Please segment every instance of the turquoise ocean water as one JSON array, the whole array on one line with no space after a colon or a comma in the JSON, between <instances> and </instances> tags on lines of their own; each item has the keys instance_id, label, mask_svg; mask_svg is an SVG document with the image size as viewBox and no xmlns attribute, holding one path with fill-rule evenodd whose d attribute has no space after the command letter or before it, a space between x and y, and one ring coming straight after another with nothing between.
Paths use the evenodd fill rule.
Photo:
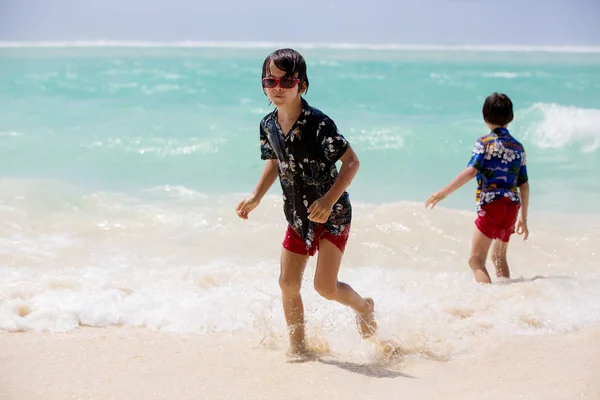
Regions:
<instances>
[{"instance_id":1,"label":"turquoise ocean water","mask_svg":"<svg viewBox=\"0 0 600 400\"><path fill-rule=\"evenodd\" d=\"M0 170L5 177L53 180L105 190L135 190L163 185L180 185L206 193L250 192L262 168L258 146L258 121L271 110L260 86L260 63L273 48L124 48L120 47L80 48L0 48L0 141L1 147ZM354 199L361 202L424 201L430 193L448 183L466 164L476 137L487 132L481 117L481 106L485 96L495 91L507 93L514 101L516 116L510 130L527 148L532 191L532 208L547 210L594 212L600 202L600 59L599 53L445 50L301 49L306 57L311 85L306 99L332 117L357 151L363 166L350 192ZM473 209L473 183L445 202L452 208Z\"/></svg>"}]
</instances>

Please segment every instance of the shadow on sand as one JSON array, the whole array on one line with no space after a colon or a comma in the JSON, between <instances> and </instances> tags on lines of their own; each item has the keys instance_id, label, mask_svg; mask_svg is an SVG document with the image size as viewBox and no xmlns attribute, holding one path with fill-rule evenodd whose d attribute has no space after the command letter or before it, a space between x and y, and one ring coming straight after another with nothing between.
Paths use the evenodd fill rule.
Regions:
<instances>
[{"instance_id":1,"label":"shadow on sand","mask_svg":"<svg viewBox=\"0 0 600 400\"><path fill-rule=\"evenodd\" d=\"M297 357L287 362L290 363L297 363L316 362L337 367L350 372L360 374L368 377L379 378L397 378L401 377L408 378L416 378L416 377L386 368L386 366L381 363L357 363L340 361L333 359L328 359L317 357L303 356L305 357Z\"/></svg>"}]
</instances>

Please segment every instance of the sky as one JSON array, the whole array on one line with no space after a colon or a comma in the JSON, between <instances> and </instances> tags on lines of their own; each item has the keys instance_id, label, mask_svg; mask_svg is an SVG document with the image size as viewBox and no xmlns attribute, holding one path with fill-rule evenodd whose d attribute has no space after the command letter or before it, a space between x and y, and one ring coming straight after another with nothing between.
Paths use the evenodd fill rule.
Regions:
<instances>
[{"instance_id":1,"label":"sky","mask_svg":"<svg viewBox=\"0 0 600 400\"><path fill-rule=\"evenodd\" d=\"M0 41L72 41L76 40L159 41L255 41L282 42L404 44L427 45L600 45L600 0L300 0L292 1L258 0L0 0Z\"/></svg>"}]
</instances>

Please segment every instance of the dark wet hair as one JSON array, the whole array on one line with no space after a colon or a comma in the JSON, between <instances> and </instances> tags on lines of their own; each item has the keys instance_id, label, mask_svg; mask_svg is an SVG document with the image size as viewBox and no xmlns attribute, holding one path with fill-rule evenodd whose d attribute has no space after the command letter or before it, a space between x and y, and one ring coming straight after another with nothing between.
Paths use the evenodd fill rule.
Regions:
<instances>
[{"instance_id":1,"label":"dark wet hair","mask_svg":"<svg viewBox=\"0 0 600 400\"><path fill-rule=\"evenodd\" d=\"M514 115L512 102L508 96L500 93L494 92L493 94L487 97L483 105L482 112L484 120L490 124L504 126L512 122Z\"/></svg>"},{"instance_id":2,"label":"dark wet hair","mask_svg":"<svg viewBox=\"0 0 600 400\"><path fill-rule=\"evenodd\" d=\"M306 83L306 92L308 89L309 83L307 75L307 70L306 63L302 55L298 52L289 48L285 48L274 51L264 61L262 69L262 79L271 74L270 73L270 64L272 62L280 69L286 72L286 77L295 78L297 73L297 77L300 81L299 90L302 88L304 83Z\"/></svg>"}]
</instances>

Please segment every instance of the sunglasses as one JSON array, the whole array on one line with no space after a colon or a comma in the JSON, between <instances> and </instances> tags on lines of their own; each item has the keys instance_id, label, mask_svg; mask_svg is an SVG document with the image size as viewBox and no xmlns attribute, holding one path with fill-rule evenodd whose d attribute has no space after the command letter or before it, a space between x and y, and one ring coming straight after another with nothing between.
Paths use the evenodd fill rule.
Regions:
<instances>
[{"instance_id":1,"label":"sunglasses","mask_svg":"<svg viewBox=\"0 0 600 400\"><path fill-rule=\"evenodd\" d=\"M269 77L262 79L262 83L264 88L274 88L278 85L283 89L290 89L295 87L300 81L300 79L296 79L284 77L284 78Z\"/></svg>"}]
</instances>

